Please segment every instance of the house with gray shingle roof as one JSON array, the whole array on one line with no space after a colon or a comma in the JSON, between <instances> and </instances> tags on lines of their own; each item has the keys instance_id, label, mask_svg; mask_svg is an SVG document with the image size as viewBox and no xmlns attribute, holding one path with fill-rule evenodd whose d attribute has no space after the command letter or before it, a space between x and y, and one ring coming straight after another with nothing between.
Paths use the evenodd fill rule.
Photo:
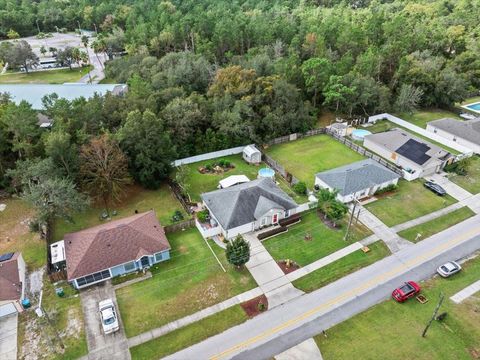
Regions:
<instances>
[{"instance_id":1,"label":"house with gray shingle roof","mask_svg":"<svg viewBox=\"0 0 480 360\"><path fill-rule=\"evenodd\" d=\"M391 185L396 185L401 176L371 159L367 159L316 174L315 181L315 185L319 187L338 191L337 199L345 203L358 199L373 195L377 191Z\"/></svg>"},{"instance_id":2,"label":"house with gray shingle roof","mask_svg":"<svg viewBox=\"0 0 480 360\"><path fill-rule=\"evenodd\" d=\"M288 196L284 191L280 189L272 179L268 178L259 179L222 189L202 194L201 196L203 204L210 213L212 226L220 227L220 231L227 239L271 225L276 224L282 219L294 214L298 206L293 199Z\"/></svg>"},{"instance_id":3,"label":"house with gray shingle roof","mask_svg":"<svg viewBox=\"0 0 480 360\"><path fill-rule=\"evenodd\" d=\"M475 153L480 154L480 118L465 121L448 118L441 119L432 121L427 124L427 130L447 139L458 143L470 149Z\"/></svg>"}]
</instances>

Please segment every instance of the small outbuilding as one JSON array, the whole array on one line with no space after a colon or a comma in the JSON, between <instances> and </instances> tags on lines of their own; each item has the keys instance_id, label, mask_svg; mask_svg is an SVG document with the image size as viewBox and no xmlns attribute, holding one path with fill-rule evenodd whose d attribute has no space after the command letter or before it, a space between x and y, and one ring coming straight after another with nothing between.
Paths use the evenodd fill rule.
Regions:
<instances>
[{"instance_id":1,"label":"small outbuilding","mask_svg":"<svg viewBox=\"0 0 480 360\"><path fill-rule=\"evenodd\" d=\"M243 158L246 162L254 164L259 164L261 161L261 152L253 145L249 145L244 148L243 153Z\"/></svg>"},{"instance_id":2,"label":"small outbuilding","mask_svg":"<svg viewBox=\"0 0 480 360\"><path fill-rule=\"evenodd\" d=\"M223 189L236 185L248 182L250 181L249 178L244 175L233 175L219 181L219 185L218 187L219 189Z\"/></svg>"}]
</instances>

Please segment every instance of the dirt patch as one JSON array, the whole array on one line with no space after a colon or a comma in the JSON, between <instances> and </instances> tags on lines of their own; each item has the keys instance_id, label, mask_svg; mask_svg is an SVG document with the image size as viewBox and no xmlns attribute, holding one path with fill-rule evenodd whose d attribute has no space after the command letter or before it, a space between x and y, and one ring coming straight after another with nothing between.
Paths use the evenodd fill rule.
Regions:
<instances>
[{"instance_id":1,"label":"dirt patch","mask_svg":"<svg viewBox=\"0 0 480 360\"><path fill-rule=\"evenodd\" d=\"M480 359L480 349L479 349L471 348L473 349L469 349L469 351L471 355L472 359Z\"/></svg>"},{"instance_id":2,"label":"dirt patch","mask_svg":"<svg viewBox=\"0 0 480 360\"><path fill-rule=\"evenodd\" d=\"M327 218L323 212L319 211L317 211L317 214L320 220L329 228L333 230L340 230L341 228L342 227L337 224L335 226L334 222Z\"/></svg>"},{"instance_id":3,"label":"dirt patch","mask_svg":"<svg viewBox=\"0 0 480 360\"><path fill-rule=\"evenodd\" d=\"M262 295L257 297L243 303L241 303L241 306L246 313L250 318L254 317L267 310L268 308L268 301L265 295Z\"/></svg>"},{"instance_id":4,"label":"dirt patch","mask_svg":"<svg viewBox=\"0 0 480 360\"><path fill-rule=\"evenodd\" d=\"M61 336L64 337L68 337L77 334L81 331L82 325L83 325L81 319L80 321L81 316L76 309L69 309L67 315L67 326L64 332L62 332Z\"/></svg>"},{"instance_id":5,"label":"dirt patch","mask_svg":"<svg viewBox=\"0 0 480 360\"><path fill-rule=\"evenodd\" d=\"M277 264L281 269L284 273L284 274L288 274L300 268L300 264L299 266L296 262L290 260L288 264L287 261L288 260L280 260L282 261L277 261Z\"/></svg>"}]
</instances>

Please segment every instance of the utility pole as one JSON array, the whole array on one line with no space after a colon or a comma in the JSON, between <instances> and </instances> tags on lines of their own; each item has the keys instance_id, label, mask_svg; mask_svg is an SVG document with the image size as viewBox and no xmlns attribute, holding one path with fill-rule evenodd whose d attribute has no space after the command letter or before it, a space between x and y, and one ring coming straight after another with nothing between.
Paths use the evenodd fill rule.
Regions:
<instances>
[{"instance_id":1,"label":"utility pole","mask_svg":"<svg viewBox=\"0 0 480 360\"><path fill-rule=\"evenodd\" d=\"M359 203L357 198L356 200L355 196L353 200L354 202L353 207L349 221L347 229L345 234L344 239L346 242L348 239L348 237L351 225L353 221L353 219L355 215L355 211L358 203Z\"/></svg>"},{"instance_id":2,"label":"utility pole","mask_svg":"<svg viewBox=\"0 0 480 360\"><path fill-rule=\"evenodd\" d=\"M431 318L425 328L422 334L422 337L426 337L427 332L433 321L436 318L438 311L442 304L444 300L444 296L443 292L441 292L439 297L439 301L436 306L433 313Z\"/></svg>"}]
</instances>

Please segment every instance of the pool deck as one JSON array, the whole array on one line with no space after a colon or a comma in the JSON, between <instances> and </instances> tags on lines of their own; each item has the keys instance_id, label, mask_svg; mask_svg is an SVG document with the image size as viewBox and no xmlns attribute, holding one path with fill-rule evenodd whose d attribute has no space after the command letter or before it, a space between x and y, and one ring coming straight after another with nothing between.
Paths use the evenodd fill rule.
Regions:
<instances>
[{"instance_id":1,"label":"pool deck","mask_svg":"<svg viewBox=\"0 0 480 360\"><path fill-rule=\"evenodd\" d=\"M472 112L477 113L475 114L480 114L480 102L469 103L471 104L462 105L461 107ZM470 107L472 106L474 106L478 107L478 109Z\"/></svg>"}]
</instances>

